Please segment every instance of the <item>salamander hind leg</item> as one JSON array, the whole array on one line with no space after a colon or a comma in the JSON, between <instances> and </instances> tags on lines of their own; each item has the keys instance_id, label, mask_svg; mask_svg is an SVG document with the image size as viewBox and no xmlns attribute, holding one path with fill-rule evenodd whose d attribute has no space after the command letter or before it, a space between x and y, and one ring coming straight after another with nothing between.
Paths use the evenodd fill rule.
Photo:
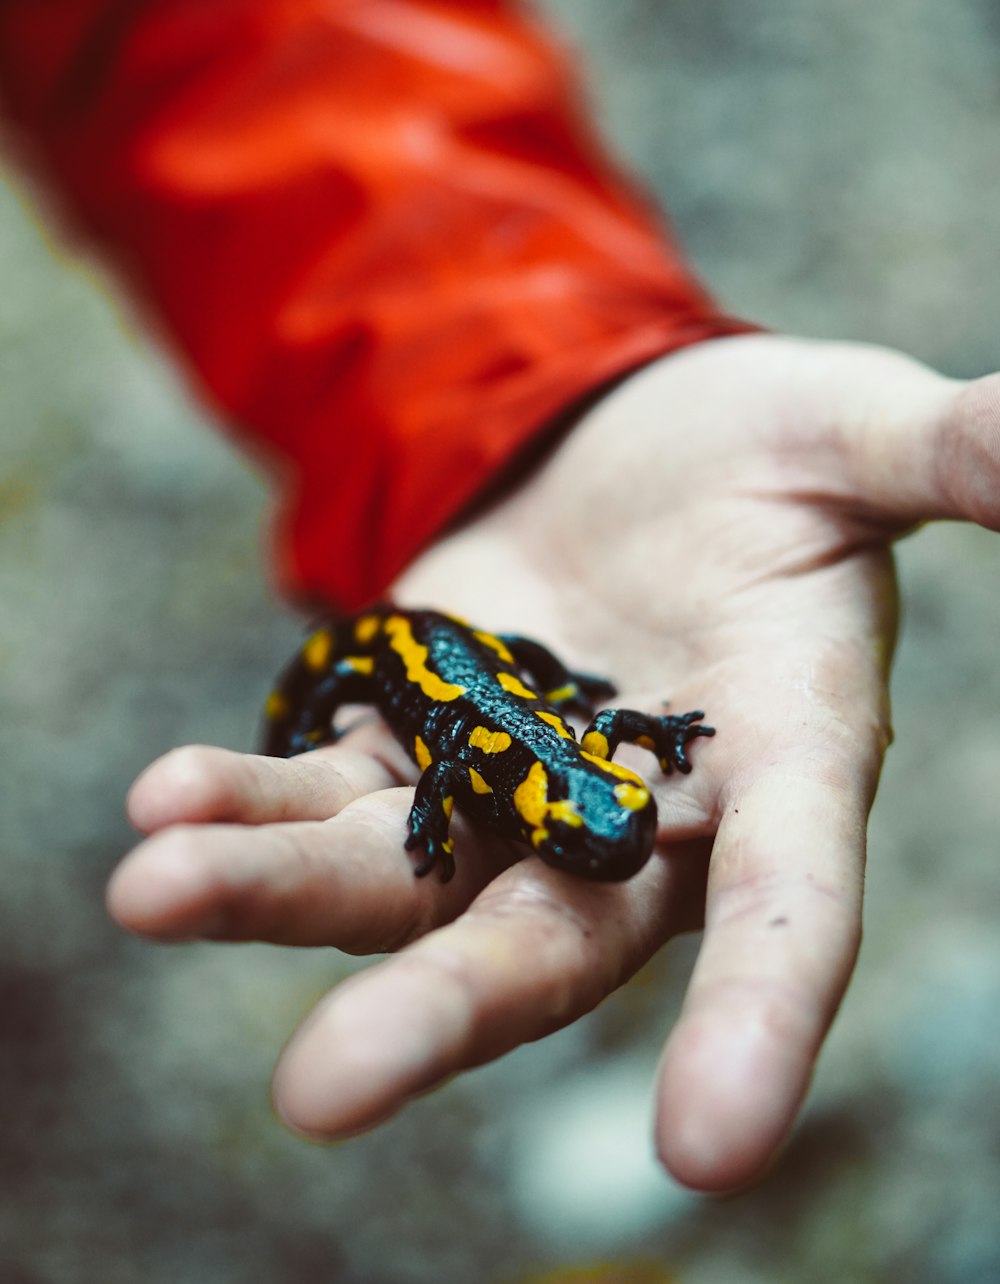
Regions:
<instances>
[{"instance_id":1,"label":"salamander hind leg","mask_svg":"<svg viewBox=\"0 0 1000 1284\"><path fill-rule=\"evenodd\" d=\"M454 876L453 840L449 835L456 785L463 774L453 763L437 762L426 767L417 784L414 802L409 817L409 831L404 846L409 850L424 848L424 854L414 870L416 877L424 877L436 867L440 870L441 883L449 881Z\"/></svg>"},{"instance_id":2,"label":"salamander hind leg","mask_svg":"<svg viewBox=\"0 0 1000 1284\"><path fill-rule=\"evenodd\" d=\"M363 703L371 700L371 658L363 655L337 653L334 625L326 625L314 631L279 678L265 705L261 753L276 757L289 757L333 741L338 737L331 721L338 708L345 703Z\"/></svg>"},{"instance_id":3,"label":"salamander hind leg","mask_svg":"<svg viewBox=\"0 0 1000 1284\"><path fill-rule=\"evenodd\" d=\"M686 775L692 768L686 752L686 745L695 738L714 736L715 729L702 723L703 711L694 711L681 715L651 715L624 709L610 709L597 714L580 741L582 749L598 758L609 760L623 741L647 748L655 754L664 773L669 775L675 768Z\"/></svg>"},{"instance_id":4,"label":"salamander hind leg","mask_svg":"<svg viewBox=\"0 0 1000 1284\"><path fill-rule=\"evenodd\" d=\"M500 639L521 667L530 675L547 703L564 712L578 712L587 717L592 717L597 703L613 697L617 691L614 685L603 677L570 670L546 647L531 639L507 635Z\"/></svg>"}]
</instances>

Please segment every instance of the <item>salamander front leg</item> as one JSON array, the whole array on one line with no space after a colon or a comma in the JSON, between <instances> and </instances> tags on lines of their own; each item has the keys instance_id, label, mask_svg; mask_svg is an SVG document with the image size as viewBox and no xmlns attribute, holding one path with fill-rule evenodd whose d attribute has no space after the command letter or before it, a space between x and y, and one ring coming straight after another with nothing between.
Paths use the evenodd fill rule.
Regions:
<instances>
[{"instance_id":1,"label":"salamander front leg","mask_svg":"<svg viewBox=\"0 0 1000 1284\"><path fill-rule=\"evenodd\" d=\"M417 784L414 802L409 817L409 832L404 845L409 850L422 847L425 854L415 868L416 877L425 877L435 866L439 866L441 883L449 881L454 876L453 841L448 835L454 802L456 784L465 777L465 772L454 764L441 761L426 767Z\"/></svg>"},{"instance_id":2,"label":"salamander front leg","mask_svg":"<svg viewBox=\"0 0 1000 1284\"><path fill-rule=\"evenodd\" d=\"M604 760L610 760L621 742L634 743L650 750L655 754L664 773L669 775L674 768L683 773L691 772L691 764L686 755L686 744L694 738L714 736L715 729L700 722L704 715L700 710L677 716L665 715L657 716L624 709L603 710L595 717L582 738L581 747L584 751Z\"/></svg>"},{"instance_id":3,"label":"salamander front leg","mask_svg":"<svg viewBox=\"0 0 1000 1284\"><path fill-rule=\"evenodd\" d=\"M599 676L570 670L546 647L530 638L505 635L501 640L519 664L532 678L546 702L565 712L575 711L592 718L596 702L614 697L616 689L612 683Z\"/></svg>"}]
</instances>

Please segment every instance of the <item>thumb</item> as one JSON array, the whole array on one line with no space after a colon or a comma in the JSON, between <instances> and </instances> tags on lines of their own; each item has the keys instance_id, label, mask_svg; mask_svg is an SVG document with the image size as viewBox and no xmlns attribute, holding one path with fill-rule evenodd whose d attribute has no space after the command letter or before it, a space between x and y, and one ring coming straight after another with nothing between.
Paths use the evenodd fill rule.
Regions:
<instances>
[{"instance_id":1,"label":"thumb","mask_svg":"<svg viewBox=\"0 0 1000 1284\"><path fill-rule=\"evenodd\" d=\"M842 450L850 493L868 504L873 518L906 524L934 518L971 520L990 528L1000 529L1000 373L967 382L949 379L901 355L887 351L853 349L852 369L843 371L836 401Z\"/></svg>"},{"instance_id":2,"label":"thumb","mask_svg":"<svg viewBox=\"0 0 1000 1284\"><path fill-rule=\"evenodd\" d=\"M942 516L965 518L992 529L1000 529L1000 374L994 374L970 382L962 386L945 407L932 428L935 483L943 505Z\"/></svg>"}]
</instances>

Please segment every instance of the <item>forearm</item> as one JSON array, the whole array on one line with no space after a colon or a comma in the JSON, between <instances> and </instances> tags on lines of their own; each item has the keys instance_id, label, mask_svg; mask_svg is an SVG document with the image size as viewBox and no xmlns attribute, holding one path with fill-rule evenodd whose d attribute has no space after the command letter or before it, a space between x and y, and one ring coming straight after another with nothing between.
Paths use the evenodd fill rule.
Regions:
<instances>
[{"instance_id":1,"label":"forearm","mask_svg":"<svg viewBox=\"0 0 1000 1284\"><path fill-rule=\"evenodd\" d=\"M672 348L746 328L721 314L693 279L647 206L602 153L578 107L566 60L519 5L380 0L311 7L285 0L107 2L10 0L0 8L0 55L10 112L42 146L48 167L80 220L105 243L162 317L204 388L250 443L267 451L288 485L279 552L282 580L291 590L353 606L379 592L401 567L531 445L563 409L618 374Z\"/></svg>"}]
</instances>

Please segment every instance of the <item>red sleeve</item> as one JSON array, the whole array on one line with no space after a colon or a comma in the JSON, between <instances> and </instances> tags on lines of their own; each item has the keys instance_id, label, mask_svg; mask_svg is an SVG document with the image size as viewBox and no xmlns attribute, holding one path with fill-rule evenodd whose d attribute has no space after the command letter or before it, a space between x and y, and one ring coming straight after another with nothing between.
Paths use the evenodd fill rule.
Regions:
<instances>
[{"instance_id":1,"label":"red sleeve","mask_svg":"<svg viewBox=\"0 0 1000 1284\"><path fill-rule=\"evenodd\" d=\"M566 59L521 4L486 0L0 0L0 72L9 114L41 145L47 168L81 222L107 245L163 319L204 387L238 432L273 464L284 492L278 544L281 579L288 590L353 608L374 595L572 403L630 367L686 344L748 328L722 315L688 272L656 218L603 154L577 104Z\"/></svg>"}]
</instances>

